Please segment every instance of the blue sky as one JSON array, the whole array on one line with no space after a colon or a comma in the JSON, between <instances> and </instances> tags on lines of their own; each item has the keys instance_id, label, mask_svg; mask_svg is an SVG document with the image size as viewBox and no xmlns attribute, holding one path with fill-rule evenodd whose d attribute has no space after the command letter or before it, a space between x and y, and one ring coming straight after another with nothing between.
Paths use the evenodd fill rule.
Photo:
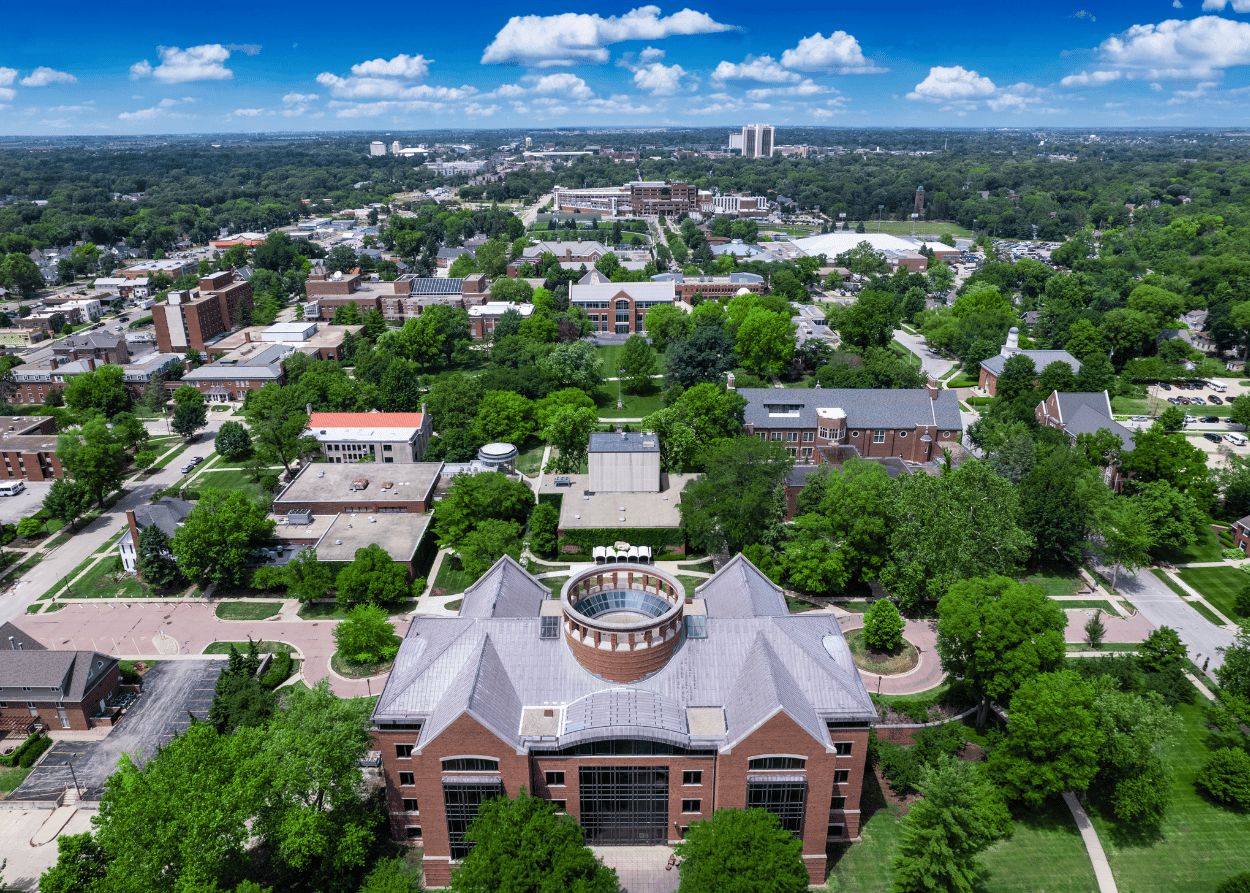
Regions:
<instances>
[{"instance_id":1,"label":"blue sky","mask_svg":"<svg viewBox=\"0 0 1250 893\"><path fill-rule=\"evenodd\" d=\"M257 4L238 10L140 1L119 9L76 3L54 9L26 3L6 13L6 42L0 52L0 134L122 134L295 130L414 130L451 127L530 127L624 125L739 125L756 120L781 125L914 126L1213 126L1246 124L1250 97L1250 0L1148 0L1132 3L970 3L898 2L821 9L821 5L726 2L657 6L538 3L523 7L495 2L365 7L310 1L297 7Z\"/></svg>"}]
</instances>

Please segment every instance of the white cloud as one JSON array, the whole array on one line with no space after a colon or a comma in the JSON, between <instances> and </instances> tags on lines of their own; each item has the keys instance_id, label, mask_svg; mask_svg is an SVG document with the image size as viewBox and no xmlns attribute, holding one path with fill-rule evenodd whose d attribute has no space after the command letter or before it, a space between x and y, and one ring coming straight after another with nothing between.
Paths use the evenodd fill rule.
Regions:
<instances>
[{"instance_id":1,"label":"white cloud","mask_svg":"<svg viewBox=\"0 0 1250 893\"><path fill-rule=\"evenodd\" d=\"M1122 72L1117 70L1113 71L1097 70L1091 73L1084 71L1077 75L1071 75L1064 78L1060 81L1061 86L1067 87L1084 86L1099 86L1119 80L1123 76Z\"/></svg>"},{"instance_id":2,"label":"white cloud","mask_svg":"<svg viewBox=\"0 0 1250 893\"><path fill-rule=\"evenodd\" d=\"M161 64L153 68L146 59L130 66L130 78L137 79L151 76L165 83L179 83L203 80L218 80L231 79L234 73L222 65L230 57L230 50L219 44L209 44L182 49L178 47L158 47Z\"/></svg>"},{"instance_id":3,"label":"white cloud","mask_svg":"<svg viewBox=\"0 0 1250 893\"><path fill-rule=\"evenodd\" d=\"M249 56L254 56L259 54L262 48L260 45L248 44L230 44L225 46L225 49L230 52L240 52Z\"/></svg>"},{"instance_id":4,"label":"white cloud","mask_svg":"<svg viewBox=\"0 0 1250 893\"><path fill-rule=\"evenodd\" d=\"M557 95L571 99L582 101L591 99L595 94L583 79L570 73L557 73L538 77L533 77L534 85L532 89L535 93L548 96Z\"/></svg>"},{"instance_id":5,"label":"white cloud","mask_svg":"<svg viewBox=\"0 0 1250 893\"><path fill-rule=\"evenodd\" d=\"M1202 10L1207 11L1223 11L1228 4L1229 0L1204 0L1202 6ZM1250 12L1250 0L1232 0L1231 4L1234 11L1240 13ZM1181 8L1175 3L1173 4L1178 8Z\"/></svg>"},{"instance_id":6,"label":"white cloud","mask_svg":"<svg viewBox=\"0 0 1250 893\"><path fill-rule=\"evenodd\" d=\"M1098 48L1103 62L1124 69L1129 77L1147 77L1156 79L1192 77L1206 79L1217 76L1224 68L1250 64L1250 24L1212 16L1204 16L1190 20L1167 20L1157 24L1134 25L1122 34L1107 39Z\"/></svg>"},{"instance_id":7,"label":"white cloud","mask_svg":"<svg viewBox=\"0 0 1250 893\"><path fill-rule=\"evenodd\" d=\"M500 106L492 104L488 106L484 106L479 103L474 102L464 107L463 112L472 117L488 117L499 111Z\"/></svg>"},{"instance_id":8,"label":"white cloud","mask_svg":"<svg viewBox=\"0 0 1250 893\"><path fill-rule=\"evenodd\" d=\"M964 101L991 96L997 88L991 79L981 76L974 70L969 70L958 65L950 67L933 66L925 80L917 84L913 92L907 94L908 100L937 102Z\"/></svg>"},{"instance_id":9,"label":"white cloud","mask_svg":"<svg viewBox=\"0 0 1250 893\"><path fill-rule=\"evenodd\" d=\"M666 52L662 49L652 47L648 47L641 52L639 57L642 63L647 63L656 62L664 58Z\"/></svg>"},{"instance_id":10,"label":"white cloud","mask_svg":"<svg viewBox=\"0 0 1250 893\"><path fill-rule=\"evenodd\" d=\"M755 57L747 55L742 63L735 64L727 61L721 61L712 74L712 81L720 83L732 80L751 80L766 83L796 83L802 80L801 76L782 67L773 57L766 55Z\"/></svg>"},{"instance_id":11,"label":"white cloud","mask_svg":"<svg viewBox=\"0 0 1250 893\"><path fill-rule=\"evenodd\" d=\"M656 109L645 105L635 105L627 95L612 95L609 99L595 98L584 104L581 108L584 112L603 114L634 115L655 113Z\"/></svg>"},{"instance_id":12,"label":"white cloud","mask_svg":"<svg viewBox=\"0 0 1250 893\"><path fill-rule=\"evenodd\" d=\"M77 78L69 73L42 66L37 68L28 76L20 81L22 86L33 87L41 87L56 84L71 84L77 82Z\"/></svg>"},{"instance_id":13,"label":"white cloud","mask_svg":"<svg viewBox=\"0 0 1250 893\"><path fill-rule=\"evenodd\" d=\"M798 71L848 74L853 73L877 73L889 70L875 65L866 59L856 38L841 30L832 32L828 38L824 38L820 32L800 40L796 48L784 50L781 59L781 65Z\"/></svg>"},{"instance_id":14,"label":"white cloud","mask_svg":"<svg viewBox=\"0 0 1250 893\"><path fill-rule=\"evenodd\" d=\"M1154 92L1162 92L1163 88L1161 84L1157 83L1150 83L1150 89Z\"/></svg>"},{"instance_id":15,"label":"white cloud","mask_svg":"<svg viewBox=\"0 0 1250 893\"><path fill-rule=\"evenodd\" d=\"M282 98L282 102L287 105L305 104L315 101L319 98L318 94L303 94L292 92L287 94Z\"/></svg>"},{"instance_id":16,"label":"white cloud","mask_svg":"<svg viewBox=\"0 0 1250 893\"><path fill-rule=\"evenodd\" d=\"M606 45L629 40L656 40L676 35L691 35L735 30L733 26L716 22L711 16L687 8L671 16L661 17L660 7L649 5L634 9L624 15L605 18L597 14L567 13L549 16L515 16L508 21L485 50L481 59L482 64L507 64L543 67L584 63L603 64L610 58Z\"/></svg>"},{"instance_id":17,"label":"white cloud","mask_svg":"<svg viewBox=\"0 0 1250 893\"><path fill-rule=\"evenodd\" d=\"M833 110L821 108L816 108L812 113L815 118L822 119L831 117L835 114Z\"/></svg>"},{"instance_id":18,"label":"white cloud","mask_svg":"<svg viewBox=\"0 0 1250 893\"><path fill-rule=\"evenodd\" d=\"M74 105L62 105L48 108L47 111L52 112L83 112L96 111L93 99L80 104Z\"/></svg>"},{"instance_id":19,"label":"white cloud","mask_svg":"<svg viewBox=\"0 0 1250 893\"><path fill-rule=\"evenodd\" d=\"M637 87L653 96L672 96L680 89L681 79L688 73L679 65L665 66L657 61L638 68L634 73L633 81Z\"/></svg>"},{"instance_id":20,"label":"white cloud","mask_svg":"<svg viewBox=\"0 0 1250 893\"><path fill-rule=\"evenodd\" d=\"M1183 3L1179 0L1173 0L1173 7L1178 9L1183 8Z\"/></svg>"},{"instance_id":21,"label":"white cloud","mask_svg":"<svg viewBox=\"0 0 1250 893\"><path fill-rule=\"evenodd\" d=\"M14 81L19 71L15 69L0 67L0 100L11 100L15 98L17 91L9 87Z\"/></svg>"},{"instance_id":22,"label":"white cloud","mask_svg":"<svg viewBox=\"0 0 1250 893\"><path fill-rule=\"evenodd\" d=\"M810 79L806 79L794 86L774 88L765 88L749 90L744 94L747 99L754 101L777 97L795 97L806 98L838 91L819 85Z\"/></svg>"},{"instance_id":23,"label":"white cloud","mask_svg":"<svg viewBox=\"0 0 1250 893\"><path fill-rule=\"evenodd\" d=\"M380 58L353 65L351 71L356 77L393 77L414 80L424 79L428 74L430 61L421 55L410 56L405 54L400 54L389 60Z\"/></svg>"},{"instance_id":24,"label":"white cloud","mask_svg":"<svg viewBox=\"0 0 1250 893\"><path fill-rule=\"evenodd\" d=\"M263 114L265 110L260 108L241 108L236 110L232 113L234 116L251 117L255 117Z\"/></svg>"},{"instance_id":25,"label":"white cloud","mask_svg":"<svg viewBox=\"0 0 1250 893\"><path fill-rule=\"evenodd\" d=\"M164 113L164 110L158 107L147 108L133 112L123 112L118 115L118 119L127 121L144 120L149 120L157 117Z\"/></svg>"},{"instance_id":26,"label":"white cloud","mask_svg":"<svg viewBox=\"0 0 1250 893\"><path fill-rule=\"evenodd\" d=\"M1195 88L1191 90L1174 91L1173 96L1167 100L1167 105L1175 105L1186 104L1190 102L1204 98L1208 91L1219 85L1213 81L1207 81L1197 84Z\"/></svg>"}]
</instances>

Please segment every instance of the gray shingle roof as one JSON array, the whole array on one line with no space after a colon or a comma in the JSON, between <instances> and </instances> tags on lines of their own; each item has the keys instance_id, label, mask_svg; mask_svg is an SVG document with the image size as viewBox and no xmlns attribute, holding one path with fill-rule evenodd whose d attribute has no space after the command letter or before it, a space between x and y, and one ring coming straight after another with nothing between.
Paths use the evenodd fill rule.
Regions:
<instances>
[{"instance_id":1,"label":"gray shingle roof","mask_svg":"<svg viewBox=\"0 0 1250 893\"><path fill-rule=\"evenodd\" d=\"M486 574L463 593L460 617L532 617L537 616L542 603L551 594L547 588L524 570L519 564L508 555L503 555Z\"/></svg>"},{"instance_id":2,"label":"gray shingle roof","mask_svg":"<svg viewBox=\"0 0 1250 893\"><path fill-rule=\"evenodd\" d=\"M134 509L137 524L141 530L154 524L172 538L177 530L178 525L184 522L191 512L193 506L187 501L170 497L166 497L154 505L139 506Z\"/></svg>"},{"instance_id":3,"label":"gray shingle roof","mask_svg":"<svg viewBox=\"0 0 1250 893\"><path fill-rule=\"evenodd\" d=\"M1099 412L1089 405L1082 405L1069 417L1065 411L1064 420L1064 431L1074 438L1081 434L1093 434L1102 429L1108 429L1119 437L1125 451L1131 451L1135 445L1131 431L1109 417Z\"/></svg>"},{"instance_id":4,"label":"gray shingle roof","mask_svg":"<svg viewBox=\"0 0 1250 893\"><path fill-rule=\"evenodd\" d=\"M1066 351L1062 350L1021 350L1017 353L1028 357L1033 361L1035 370L1039 375L1050 363L1061 361L1068 363L1074 375L1080 372L1081 366L1080 362ZM1007 358L1000 354L982 361L981 366L996 375L1001 375Z\"/></svg>"},{"instance_id":5,"label":"gray shingle roof","mask_svg":"<svg viewBox=\"0 0 1250 893\"><path fill-rule=\"evenodd\" d=\"M434 740L463 715L471 716L510 745L551 747L615 737L641 737L686 746L730 746L779 706L820 743L828 746L825 720L870 721L876 713L853 663L836 618L831 615L788 615L782 594L746 560L734 560L698 590L708 605L707 638L685 639L666 665L651 676L627 685L611 683L589 672L575 658L564 639L541 639L539 617L462 616L454 618L416 617L412 623L373 715L378 722L425 722L417 747ZM692 745L685 713L687 707L725 707L728 726L724 737ZM522 711L528 707L554 708L561 724L558 735L538 741L521 739Z\"/></svg>"},{"instance_id":6,"label":"gray shingle roof","mask_svg":"<svg viewBox=\"0 0 1250 893\"><path fill-rule=\"evenodd\" d=\"M12 623L6 621L0 627L0 649L9 650L43 651L48 650L32 636ZM10 647L10 639L12 639L13 647Z\"/></svg>"},{"instance_id":7,"label":"gray shingle roof","mask_svg":"<svg viewBox=\"0 0 1250 893\"><path fill-rule=\"evenodd\" d=\"M1060 414L1060 421L1065 423L1074 417L1080 408L1087 406L1096 412L1110 419L1111 415L1111 407L1106 391L1098 392L1056 392L1056 398Z\"/></svg>"},{"instance_id":8,"label":"gray shingle roof","mask_svg":"<svg viewBox=\"0 0 1250 893\"><path fill-rule=\"evenodd\" d=\"M748 401L744 417L745 422L759 430L772 429L817 428L816 408L841 408L847 413L847 428L913 428L918 425L934 425L943 430L962 431L962 420L955 391L940 390L936 400L931 399L927 389L886 390L882 389L795 389L739 388L737 392ZM766 406L795 405L800 409L790 414L770 414Z\"/></svg>"},{"instance_id":9,"label":"gray shingle roof","mask_svg":"<svg viewBox=\"0 0 1250 893\"><path fill-rule=\"evenodd\" d=\"M30 649L22 651L0 650L0 697L19 700L33 698L46 699L51 697L68 702L81 702L89 688L95 685L102 673L118 662L116 658L93 651L59 651ZM59 692L53 693L39 690L48 690L59 687ZM28 693L22 691L24 686L35 690Z\"/></svg>"},{"instance_id":10,"label":"gray shingle roof","mask_svg":"<svg viewBox=\"0 0 1250 893\"><path fill-rule=\"evenodd\" d=\"M640 452L659 452L658 437L654 434L633 433L627 432L620 433L612 432L592 432L589 439L589 453Z\"/></svg>"}]
</instances>

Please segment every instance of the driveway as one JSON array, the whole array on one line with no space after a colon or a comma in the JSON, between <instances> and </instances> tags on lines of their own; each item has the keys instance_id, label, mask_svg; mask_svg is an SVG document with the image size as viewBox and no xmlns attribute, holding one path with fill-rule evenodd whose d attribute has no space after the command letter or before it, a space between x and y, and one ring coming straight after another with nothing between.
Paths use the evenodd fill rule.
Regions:
<instances>
[{"instance_id":1,"label":"driveway","mask_svg":"<svg viewBox=\"0 0 1250 893\"><path fill-rule=\"evenodd\" d=\"M1121 571L1117 580L1117 588L1154 627L1167 626L1175 630L1188 649L1190 659L1200 667L1209 658L1211 671L1222 664L1222 656L1215 650L1219 647L1227 647L1233 644L1235 634L1209 622L1192 607L1185 602L1146 568L1134 575ZM1098 564L1099 571L1110 581L1111 568Z\"/></svg>"},{"instance_id":2,"label":"driveway","mask_svg":"<svg viewBox=\"0 0 1250 893\"><path fill-rule=\"evenodd\" d=\"M0 498L0 523L12 524L39 511L45 498L51 487L51 481L27 481L25 490L17 495Z\"/></svg>"},{"instance_id":3,"label":"driveway","mask_svg":"<svg viewBox=\"0 0 1250 893\"><path fill-rule=\"evenodd\" d=\"M922 371L939 379L951 370L955 364L951 361L943 358L935 351L928 347L923 337L916 335L911 335L901 329L894 331L894 338L920 358Z\"/></svg>"},{"instance_id":4,"label":"driveway","mask_svg":"<svg viewBox=\"0 0 1250 893\"><path fill-rule=\"evenodd\" d=\"M143 761L190 724L189 714L206 721L218 676L224 667L224 661L165 661L157 664L143 676L144 692L121 721L104 739L97 741L59 741L9 798L15 800L52 798L68 786L73 788L75 776L83 800L99 800L105 781L115 770L123 753L129 753Z\"/></svg>"}]
</instances>

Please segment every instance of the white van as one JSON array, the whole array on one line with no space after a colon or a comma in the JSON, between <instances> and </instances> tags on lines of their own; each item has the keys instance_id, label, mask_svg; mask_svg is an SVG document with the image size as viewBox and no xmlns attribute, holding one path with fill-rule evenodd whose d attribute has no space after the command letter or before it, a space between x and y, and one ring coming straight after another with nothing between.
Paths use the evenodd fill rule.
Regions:
<instances>
[{"instance_id":1,"label":"white van","mask_svg":"<svg viewBox=\"0 0 1250 893\"><path fill-rule=\"evenodd\" d=\"M0 482L0 496L12 496L22 493L26 488L23 480L15 480L17 481Z\"/></svg>"},{"instance_id":2,"label":"white van","mask_svg":"<svg viewBox=\"0 0 1250 893\"><path fill-rule=\"evenodd\" d=\"M1225 433L1224 438L1231 443L1238 446L1246 446L1249 441L1247 439L1244 435L1236 433Z\"/></svg>"},{"instance_id":3,"label":"white van","mask_svg":"<svg viewBox=\"0 0 1250 893\"><path fill-rule=\"evenodd\" d=\"M1224 385L1216 381L1209 381L1205 383L1209 389L1219 393L1223 393L1227 391L1227 387Z\"/></svg>"}]
</instances>

